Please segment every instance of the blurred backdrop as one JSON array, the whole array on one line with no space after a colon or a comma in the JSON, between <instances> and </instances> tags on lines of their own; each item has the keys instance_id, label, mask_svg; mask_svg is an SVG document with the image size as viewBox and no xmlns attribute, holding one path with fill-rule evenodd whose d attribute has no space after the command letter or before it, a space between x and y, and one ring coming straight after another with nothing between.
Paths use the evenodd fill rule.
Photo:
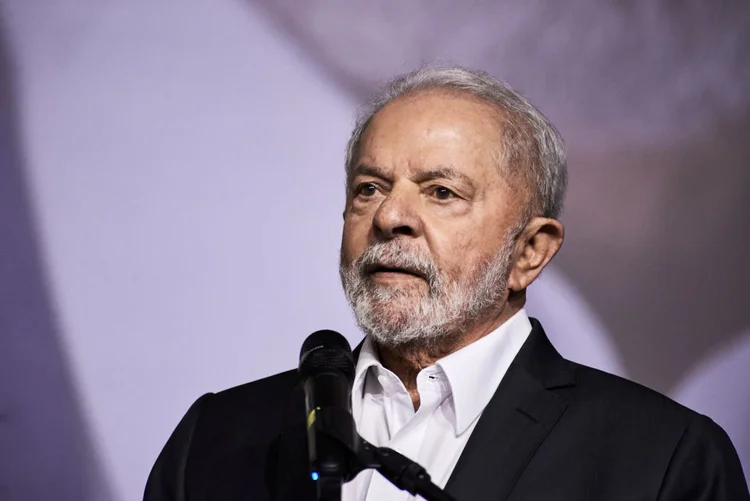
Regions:
<instances>
[{"instance_id":1,"label":"blurred backdrop","mask_svg":"<svg viewBox=\"0 0 750 501\"><path fill-rule=\"evenodd\" d=\"M644 383L712 417L727 429L750 471L750 237L750 2L673 1L595 2L394 0L340 2L283 0L0 0L0 500L139 500L149 469L174 426L196 397L296 366L300 341L317 328L339 329L355 344L361 340L339 287L337 265L343 203L343 152L356 108L379 81L428 61L454 62L491 71L527 95L557 124L568 142L571 183L565 214L567 241L553 268L532 286L529 305L565 356Z\"/></svg>"}]
</instances>

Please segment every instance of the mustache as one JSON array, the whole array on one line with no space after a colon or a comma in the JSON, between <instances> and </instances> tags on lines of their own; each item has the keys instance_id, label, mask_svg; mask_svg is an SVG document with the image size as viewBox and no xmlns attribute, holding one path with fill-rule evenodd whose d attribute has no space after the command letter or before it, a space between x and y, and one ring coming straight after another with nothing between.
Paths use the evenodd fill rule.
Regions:
<instances>
[{"instance_id":1,"label":"mustache","mask_svg":"<svg viewBox=\"0 0 750 501\"><path fill-rule=\"evenodd\" d=\"M350 269L363 279L374 269L378 267L401 269L422 277L427 281L431 288L440 284L440 273L438 268L431 256L417 248L412 247L400 239L388 242L378 242L373 244L352 262Z\"/></svg>"}]
</instances>

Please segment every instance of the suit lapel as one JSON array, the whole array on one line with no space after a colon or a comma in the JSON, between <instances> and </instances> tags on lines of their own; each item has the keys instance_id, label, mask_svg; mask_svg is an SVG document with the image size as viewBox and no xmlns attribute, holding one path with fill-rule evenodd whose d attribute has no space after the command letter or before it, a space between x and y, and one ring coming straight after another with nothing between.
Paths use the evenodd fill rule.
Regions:
<instances>
[{"instance_id":1,"label":"suit lapel","mask_svg":"<svg viewBox=\"0 0 750 501\"><path fill-rule=\"evenodd\" d=\"M551 345L538 322L532 318L532 332L509 369L479 420L446 486L447 490L459 500L503 500L507 498L532 457L565 410L569 403L551 389L575 385L570 367Z\"/></svg>"}]
</instances>

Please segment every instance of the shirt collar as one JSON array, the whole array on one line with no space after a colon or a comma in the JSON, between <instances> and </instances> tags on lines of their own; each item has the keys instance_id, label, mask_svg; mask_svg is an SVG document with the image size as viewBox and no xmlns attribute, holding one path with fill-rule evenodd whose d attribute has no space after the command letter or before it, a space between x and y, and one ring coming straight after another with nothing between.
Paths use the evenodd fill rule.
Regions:
<instances>
[{"instance_id":1,"label":"shirt collar","mask_svg":"<svg viewBox=\"0 0 750 501\"><path fill-rule=\"evenodd\" d=\"M530 321L524 309L522 309L492 332L461 349L441 359L436 363L445 373L451 387L456 419L454 424L456 435L462 434L481 414L491 399L513 360L517 355L532 329Z\"/></svg>"},{"instance_id":2,"label":"shirt collar","mask_svg":"<svg viewBox=\"0 0 750 501\"><path fill-rule=\"evenodd\" d=\"M352 391L352 412L356 422L360 419L362 400L366 378L371 367L381 367L377 350L374 345L369 336L366 336L359 353L355 370L355 376Z\"/></svg>"},{"instance_id":3,"label":"shirt collar","mask_svg":"<svg viewBox=\"0 0 750 501\"><path fill-rule=\"evenodd\" d=\"M439 360L435 365L441 369L446 376L451 389L455 413L454 432L458 435L463 434L480 415L492 397L510 365L520 350L532 329L530 321L525 310L521 310L489 334L459 350ZM371 367L382 367L377 350L368 335L362 345L357 362L352 393L352 410L355 418L360 415L366 377Z\"/></svg>"}]
</instances>

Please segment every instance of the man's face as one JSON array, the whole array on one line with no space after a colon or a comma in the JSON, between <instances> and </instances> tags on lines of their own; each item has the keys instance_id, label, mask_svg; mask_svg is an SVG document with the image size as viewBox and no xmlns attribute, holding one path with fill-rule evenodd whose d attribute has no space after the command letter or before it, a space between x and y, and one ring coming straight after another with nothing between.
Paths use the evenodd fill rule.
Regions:
<instances>
[{"instance_id":1,"label":"man's face","mask_svg":"<svg viewBox=\"0 0 750 501\"><path fill-rule=\"evenodd\" d=\"M342 239L340 272L344 289L361 327L379 342L392 346L418 340L423 342L458 334L474 321L483 320L501 307L506 297L506 280L512 259L515 231L521 212L522 197L511 190L497 166L501 141L497 113L487 105L473 99L439 92L431 92L403 98L389 104L374 117L363 136L350 180Z\"/></svg>"}]
</instances>

